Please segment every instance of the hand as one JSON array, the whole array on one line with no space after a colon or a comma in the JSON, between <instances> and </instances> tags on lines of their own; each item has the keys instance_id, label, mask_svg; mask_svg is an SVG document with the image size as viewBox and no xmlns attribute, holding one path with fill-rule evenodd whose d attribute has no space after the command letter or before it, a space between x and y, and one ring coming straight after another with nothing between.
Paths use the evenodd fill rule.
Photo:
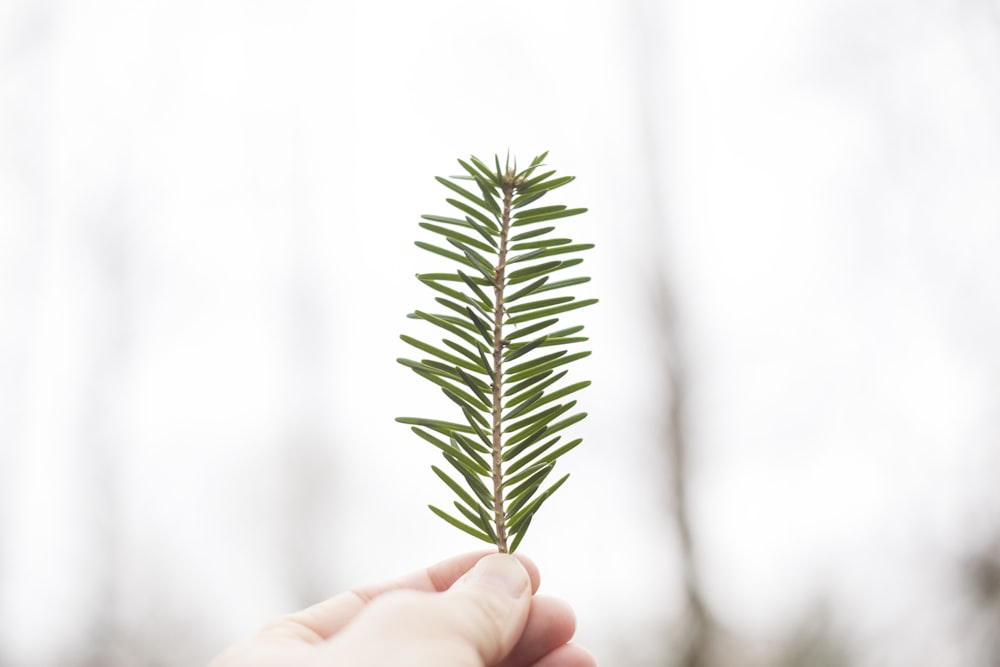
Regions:
<instances>
[{"instance_id":1,"label":"hand","mask_svg":"<svg viewBox=\"0 0 1000 667\"><path fill-rule=\"evenodd\" d=\"M534 596L540 578L535 565L523 557L500 554L479 554L458 556L393 582L345 592L304 610L276 620L253 639L230 648L208 667L367 667L399 665L410 667L597 667L593 658L582 648L568 643L576 628L572 609L556 599Z\"/></svg>"}]
</instances>

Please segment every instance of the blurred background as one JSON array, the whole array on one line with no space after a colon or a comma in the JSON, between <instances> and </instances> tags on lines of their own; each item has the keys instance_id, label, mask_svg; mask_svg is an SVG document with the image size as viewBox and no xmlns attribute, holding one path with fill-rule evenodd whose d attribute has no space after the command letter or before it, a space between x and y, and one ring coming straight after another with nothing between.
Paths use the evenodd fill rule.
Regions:
<instances>
[{"instance_id":1,"label":"blurred background","mask_svg":"<svg viewBox=\"0 0 1000 667\"><path fill-rule=\"evenodd\" d=\"M169 667L202 664L273 617L352 586L384 579L479 546L426 511L450 494L429 472L436 453L393 418L444 413L449 404L394 360L408 353L399 333L429 334L404 316L434 297L413 278L432 258L415 247L419 214L447 211L434 176L457 173L456 158L510 152L523 162L548 149L550 166L578 178L557 200L591 212L566 224L574 240L597 244L584 265L599 305L571 318L586 325L594 354L572 372L595 382L579 399L591 416L575 429L586 442L559 464L573 476L539 515L521 549L541 566L544 592L569 600L578 613L578 637L604 664L625 667L1000 666L1000 4L995 0L548 0L541 2L233 0L3 0L0 4L0 667Z\"/></svg>"}]
</instances>

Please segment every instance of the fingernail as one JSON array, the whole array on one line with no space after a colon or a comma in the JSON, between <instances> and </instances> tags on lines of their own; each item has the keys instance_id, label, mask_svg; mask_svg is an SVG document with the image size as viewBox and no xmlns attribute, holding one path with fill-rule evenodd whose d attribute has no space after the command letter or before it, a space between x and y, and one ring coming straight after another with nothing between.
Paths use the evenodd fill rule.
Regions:
<instances>
[{"instance_id":1,"label":"fingernail","mask_svg":"<svg viewBox=\"0 0 1000 667\"><path fill-rule=\"evenodd\" d=\"M512 598L519 598L530 585L530 580L526 571L516 558L507 554L492 554L481 559L465 577L467 583L489 586Z\"/></svg>"}]
</instances>

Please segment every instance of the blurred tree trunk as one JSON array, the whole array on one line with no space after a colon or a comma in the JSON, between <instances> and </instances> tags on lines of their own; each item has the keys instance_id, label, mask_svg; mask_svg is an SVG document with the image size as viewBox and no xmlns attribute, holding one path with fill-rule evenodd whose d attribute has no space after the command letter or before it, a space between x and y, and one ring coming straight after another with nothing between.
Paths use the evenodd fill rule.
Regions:
<instances>
[{"instance_id":1,"label":"blurred tree trunk","mask_svg":"<svg viewBox=\"0 0 1000 667\"><path fill-rule=\"evenodd\" d=\"M667 457L670 500L669 515L678 543L685 608L683 624L683 646L675 664L681 667L711 667L716 624L705 602L701 587L694 533L689 509L690 489L690 443L687 436L686 405L688 374L682 344L673 284L663 254L665 246L664 231L668 223L664 195L669 190L662 155L663 137L657 130L667 125L669 111L658 107L656 94L666 85L661 74L666 55L655 47L662 42L665 18L659 10L662 5L654 0L633 0L633 26L636 33L636 65L640 123L638 129L639 159L645 177L645 239L653 254L648 258L651 268L650 311L654 326L654 340L659 356L658 366L665 409L658 429Z\"/></svg>"},{"instance_id":2,"label":"blurred tree trunk","mask_svg":"<svg viewBox=\"0 0 1000 667\"><path fill-rule=\"evenodd\" d=\"M990 667L1000 666L1000 533L979 548L971 552L964 561L962 570L971 620L968 626L969 639L974 651L973 658Z\"/></svg>"},{"instance_id":3,"label":"blurred tree trunk","mask_svg":"<svg viewBox=\"0 0 1000 667\"><path fill-rule=\"evenodd\" d=\"M679 340L675 308L667 277L661 270L654 285L652 310L657 322L659 349L661 353L660 370L663 379L666 408L659 431L668 454L668 475L672 503L670 508L673 527L677 536L686 609L683 650L677 664L681 667L708 667L713 664L711 657L714 640L715 623L706 605L701 587L695 542L689 508L690 446L686 431L686 415L687 373Z\"/></svg>"}]
</instances>

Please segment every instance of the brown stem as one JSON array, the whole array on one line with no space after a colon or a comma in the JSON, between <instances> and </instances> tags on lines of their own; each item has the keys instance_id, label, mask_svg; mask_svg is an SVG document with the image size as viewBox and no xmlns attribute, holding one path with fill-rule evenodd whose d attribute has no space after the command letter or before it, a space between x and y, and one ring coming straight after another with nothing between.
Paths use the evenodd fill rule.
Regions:
<instances>
[{"instance_id":1,"label":"brown stem","mask_svg":"<svg viewBox=\"0 0 1000 667\"><path fill-rule=\"evenodd\" d=\"M502 553L508 552L503 491L502 450L502 436L501 432L502 416L502 359L504 348L504 341L502 329L504 313L504 290L507 244L513 195L515 187L514 174L508 171L503 180L503 192L504 196L497 263L494 272L493 380L492 387L492 464L494 516L498 550Z\"/></svg>"}]
</instances>

